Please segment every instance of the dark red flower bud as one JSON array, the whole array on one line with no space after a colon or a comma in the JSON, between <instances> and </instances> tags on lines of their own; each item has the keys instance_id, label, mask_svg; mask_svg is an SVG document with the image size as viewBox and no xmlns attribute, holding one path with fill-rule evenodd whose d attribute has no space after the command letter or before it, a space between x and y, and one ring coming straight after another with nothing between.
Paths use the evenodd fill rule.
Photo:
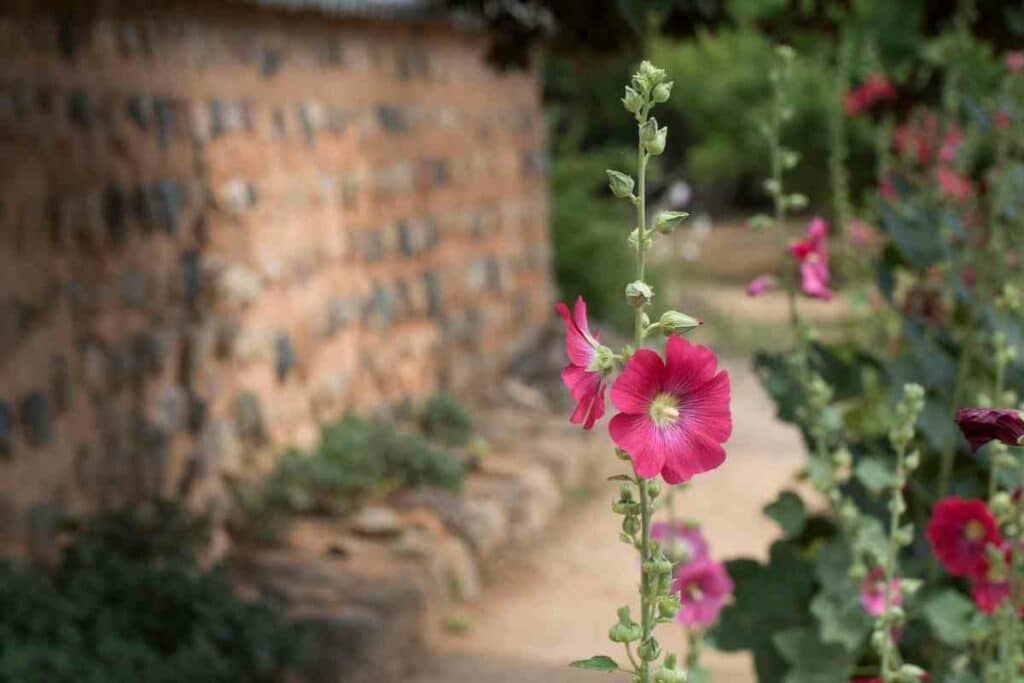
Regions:
<instances>
[{"instance_id":1,"label":"dark red flower bud","mask_svg":"<svg viewBox=\"0 0 1024 683\"><path fill-rule=\"evenodd\" d=\"M990 441L997 440L1009 446L1019 446L1024 440L1024 419L1018 411L1007 409L965 408L958 411L955 421L970 444L972 453Z\"/></svg>"}]
</instances>

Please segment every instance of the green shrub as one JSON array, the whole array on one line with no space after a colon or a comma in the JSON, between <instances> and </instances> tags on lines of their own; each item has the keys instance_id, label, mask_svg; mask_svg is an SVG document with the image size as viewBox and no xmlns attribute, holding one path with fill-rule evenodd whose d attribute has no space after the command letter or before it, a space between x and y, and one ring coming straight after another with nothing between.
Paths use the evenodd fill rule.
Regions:
<instances>
[{"instance_id":1,"label":"green shrub","mask_svg":"<svg viewBox=\"0 0 1024 683\"><path fill-rule=\"evenodd\" d=\"M82 529L64 553L59 566L51 577L37 569L0 560L0 681L23 683L178 683L189 680L213 683L268 683L280 681L301 662L305 633L289 627L271 603L242 601L221 571L201 571L191 558L192 535L177 532L200 529L178 508L169 504L134 509L102 517Z\"/></svg>"},{"instance_id":2,"label":"green shrub","mask_svg":"<svg viewBox=\"0 0 1024 683\"><path fill-rule=\"evenodd\" d=\"M346 514L361 505L368 497L387 489L426 486L434 486L457 490L461 486L463 467L457 456L449 451L437 448L421 435L397 429L393 423L368 421L351 414L336 423L324 428L317 448L311 453L292 450L282 455L273 474L263 483L263 495L268 507L291 512L329 514Z\"/></svg>"},{"instance_id":3,"label":"green shrub","mask_svg":"<svg viewBox=\"0 0 1024 683\"><path fill-rule=\"evenodd\" d=\"M421 428L426 436L447 445L463 446L468 443L472 435L473 425L472 418L462 405L450 394L446 392L439 392L429 399L424 408L420 421Z\"/></svg>"}]
</instances>

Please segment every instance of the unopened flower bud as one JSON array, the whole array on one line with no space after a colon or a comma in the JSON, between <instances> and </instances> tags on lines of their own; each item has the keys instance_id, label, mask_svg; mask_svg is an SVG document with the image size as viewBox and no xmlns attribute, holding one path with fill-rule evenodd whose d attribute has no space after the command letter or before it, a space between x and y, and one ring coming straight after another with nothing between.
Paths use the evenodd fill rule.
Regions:
<instances>
[{"instance_id":1,"label":"unopened flower bud","mask_svg":"<svg viewBox=\"0 0 1024 683\"><path fill-rule=\"evenodd\" d=\"M991 509L994 516L998 519L1008 518L1015 511L1010 494L1004 491L995 494L991 501Z\"/></svg>"},{"instance_id":2,"label":"unopened flower bud","mask_svg":"<svg viewBox=\"0 0 1024 683\"><path fill-rule=\"evenodd\" d=\"M656 85L653 89L651 95L652 101L656 103L664 103L669 99L673 85L673 82L666 82Z\"/></svg>"},{"instance_id":3,"label":"unopened flower bud","mask_svg":"<svg viewBox=\"0 0 1024 683\"><path fill-rule=\"evenodd\" d=\"M655 227L658 232L666 235L672 233L689 215L689 213L677 211L667 211L659 214L657 218Z\"/></svg>"},{"instance_id":4,"label":"unopened flower bud","mask_svg":"<svg viewBox=\"0 0 1024 683\"><path fill-rule=\"evenodd\" d=\"M626 286L625 291L626 300L631 306L636 307L646 306L653 299L654 293L652 288L647 283L638 280L630 283Z\"/></svg>"},{"instance_id":5,"label":"unopened flower bud","mask_svg":"<svg viewBox=\"0 0 1024 683\"><path fill-rule=\"evenodd\" d=\"M660 616L667 619L674 618L680 608L680 601L678 595L674 596L666 596L659 599L658 604L658 608Z\"/></svg>"},{"instance_id":6,"label":"unopened flower bud","mask_svg":"<svg viewBox=\"0 0 1024 683\"><path fill-rule=\"evenodd\" d=\"M702 321L674 310L663 312L659 320L659 326L662 332L667 336L677 332L684 333L703 324Z\"/></svg>"},{"instance_id":7,"label":"unopened flower bud","mask_svg":"<svg viewBox=\"0 0 1024 683\"><path fill-rule=\"evenodd\" d=\"M915 470L919 467L920 463L920 452L915 450L906 456L905 463L906 468L911 471Z\"/></svg>"},{"instance_id":8,"label":"unopened flower bud","mask_svg":"<svg viewBox=\"0 0 1024 683\"><path fill-rule=\"evenodd\" d=\"M657 497L661 492L661 485L657 479L651 479L646 481L646 483L648 494L652 499Z\"/></svg>"},{"instance_id":9,"label":"unopened flower bud","mask_svg":"<svg viewBox=\"0 0 1024 683\"><path fill-rule=\"evenodd\" d=\"M642 642L638 648L637 652L640 658L645 661L652 661L657 660L661 653L661 649L659 644L653 637L649 637L648 639Z\"/></svg>"},{"instance_id":10,"label":"unopened flower bud","mask_svg":"<svg viewBox=\"0 0 1024 683\"><path fill-rule=\"evenodd\" d=\"M665 148L667 140L667 127L662 127L656 131L655 138L644 143L645 148L648 153L655 156L662 154Z\"/></svg>"},{"instance_id":11,"label":"unopened flower bud","mask_svg":"<svg viewBox=\"0 0 1024 683\"><path fill-rule=\"evenodd\" d=\"M642 631L640 625L633 621L630 616L628 607L623 606L617 611L618 617L618 622L612 626L609 632L609 639L614 642L625 643L637 641L642 637Z\"/></svg>"},{"instance_id":12,"label":"unopened flower bud","mask_svg":"<svg viewBox=\"0 0 1024 683\"><path fill-rule=\"evenodd\" d=\"M655 683L686 683L687 677L685 670L678 669L675 654L671 653L666 656L664 663L657 670L654 677Z\"/></svg>"},{"instance_id":13,"label":"unopened flower bud","mask_svg":"<svg viewBox=\"0 0 1024 683\"><path fill-rule=\"evenodd\" d=\"M641 521L634 515L628 515L623 519L622 528L623 532L631 536L636 534L641 529Z\"/></svg>"},{"instance_id":14,"label":"unopened flower bud","mask_svg":"<svg viewBox=\"0 0 1024 683\"><path fill-rule=\"evenodd\" d=\"M612 511L617 514L626 515L636 515L640 513L640 508L639 503L620 500L618 500L612 503Z\"/></svg>"},{"instance_id":15,"label":"unopened flower bud","mask_svg":"<svg viewBox=\"0 0 1024 683\"><path fill-rule=\"evenodd\" d=\"M632 196L634 185L634 179L627 174L613 170L606 170L609 180L609 186L614 196L618 198L626 198Z\"/></svg>"},{"instance_id":16,"label":"unopened flower bud","mask_svg":"<svg viewBox=\"0 0 1024 683\"><path fill-rule=\"evenodd\" d=\"M656 139L658 132L658 127L657 120L653 117L651 117L640 126L639 131L639 140L646 145Z\"/></svg>"},{"instance_id":17,"label":"unopened flower bud","mask_svg":"<svg viewBox=\"0 0 1024 683\"><path fill-rule=\"evenodd\" d=\"M643 98L637 91L626 85L624 97L621 100L626 110L634 114L639 113L643 105Z\"/></svg>"}]
</instances>

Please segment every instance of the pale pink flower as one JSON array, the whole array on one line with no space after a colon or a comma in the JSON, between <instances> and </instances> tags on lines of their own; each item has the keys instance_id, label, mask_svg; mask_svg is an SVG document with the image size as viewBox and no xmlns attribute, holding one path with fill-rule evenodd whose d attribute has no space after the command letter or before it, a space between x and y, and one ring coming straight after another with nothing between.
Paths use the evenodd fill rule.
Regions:
<instances>
[{"instance_id":1,"label":"pale pink flower","mask_svg":"<svg viewBox=\"0 0 1024 683\"><path fill-rule=\"evenodd\" d=\"M809 224L807 237L791 245L790 252L798 260L801 277L801 287L806 295L823 300L831 300L832 292L828 286L830 275L826 240L828 225L821 217L814 217Z\"/></svg>"},{"instance_id":2,"label":"pale pink flower","mask_svg":"<svg viewBox=\"0 0 1024 683\"><path fill-rule=\"evenodd\" d=\"M709 555L709 544L698 526L677 522L673 523L657 522L651 526L651 538L659 542L667 557L675 563L683 564L707 559Z\"/></svg>"},{"instance_id":3,"label":"pale pink flower","mask_svg":"<svg viewBox=\"0 0 1024 683\"><path fill-rule=\"evenodd\" d=\"M1016 51L1007 53L1005 60L1005 65L1008 71L1012 73L1019 73L1024 71L1024 51Z\"/></svg>"},{"instance_id":4,"label":"pale pink flower","mask_svg":"<svg viewBox=\"0 0 1024 683\"><path fill-rule=\"evenodd\" d=\"M861 584L860 602L865 611L870 615L876 617L881 616L886 610L886 595L887 587L884 570L880 567L874 567L868 573ZM890 584L891 588L892 605L897 606L902 605L902 597L900 580L897 576Z\"/></svg>"},{"instance_id":5,"label":"pale pink flower","mask_svg":"<svg viewBox=\"0 0 1024 683\"><path fill-rule=\"evenodd\" d=\"M679 566L675 571L672 592L679 594L681 608L677 614L677 620L686 627L706 628L714 624L733 591L734 585L725 568L721 563L705 559Z\"/></svg>"},{"instance_id":6,"label":"pale pink flower","mask_svg":"<svg viewBox=\"0 0 1024 683\"><path fill-rule=\"evenodd\" d=\"M770 275L766 274L762 274L753 279L748 285L746 289L746 294L751 297L756 297L765 292L775 287L775 279Z\"/></svg>"}]
</instances>

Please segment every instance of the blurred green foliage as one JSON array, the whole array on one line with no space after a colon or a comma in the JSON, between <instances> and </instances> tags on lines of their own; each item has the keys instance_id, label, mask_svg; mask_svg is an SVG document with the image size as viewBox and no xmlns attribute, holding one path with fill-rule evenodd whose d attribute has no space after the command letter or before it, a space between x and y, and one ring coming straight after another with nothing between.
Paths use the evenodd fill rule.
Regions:
<instances>
[{"instance_id":1,"label":"blurred green foliage","mask_svg":"<svg viewBox=\"0 0 1024 683\"><path fill-rule=\"evenodd\" d=\"M446 445L455 446L463 446L469 443L473 430L473 422L471 417L464 407L448 392L439 392L430 398L424 407L419 421L422 430L427 437Z\"/></svg>"},{"instance_id":2,"label":"blurred green foliage","mask_svg":"<svg viewBox=\"0 0 1024 683\"><path fill-rule=\"evenodd\" d=\"M223 572L200 570L193 561L194 545L205 537L205 523L190 517L177 505L158 503L139 506L90 520L80 528L52 576L37 568L0 560L0 680L21 683L178 683L185 680L215 683L269 683L281 681L301 663L307 642L305 630L288 626L276 607L267 601L248 602L238 597Z\"/></svg>"},{"instance_id":3,"label":"blurred green foliage","mask_svg":"<svg viewBox=\"0 0 1024 683\"><path fill-rule=\"evenodd\" d=\"M392 421L366 419L349 413L340 421L323 427L318 445L310 451L290 449L278 459L271 474L257 484L240 484L234 490L236 508L230 525L234 534L255 541L269 542L277 539L291 514L347 515L357 509L370 498L390 490L427 486L459 490L464 476L464 466L458 455L414 430L403 428ZM440 395L428 402L421 419L425 432L440 443L454 445L468 442L472 432L472 424L467 412L452 396Z\"/></svg>"}]
</instances>

